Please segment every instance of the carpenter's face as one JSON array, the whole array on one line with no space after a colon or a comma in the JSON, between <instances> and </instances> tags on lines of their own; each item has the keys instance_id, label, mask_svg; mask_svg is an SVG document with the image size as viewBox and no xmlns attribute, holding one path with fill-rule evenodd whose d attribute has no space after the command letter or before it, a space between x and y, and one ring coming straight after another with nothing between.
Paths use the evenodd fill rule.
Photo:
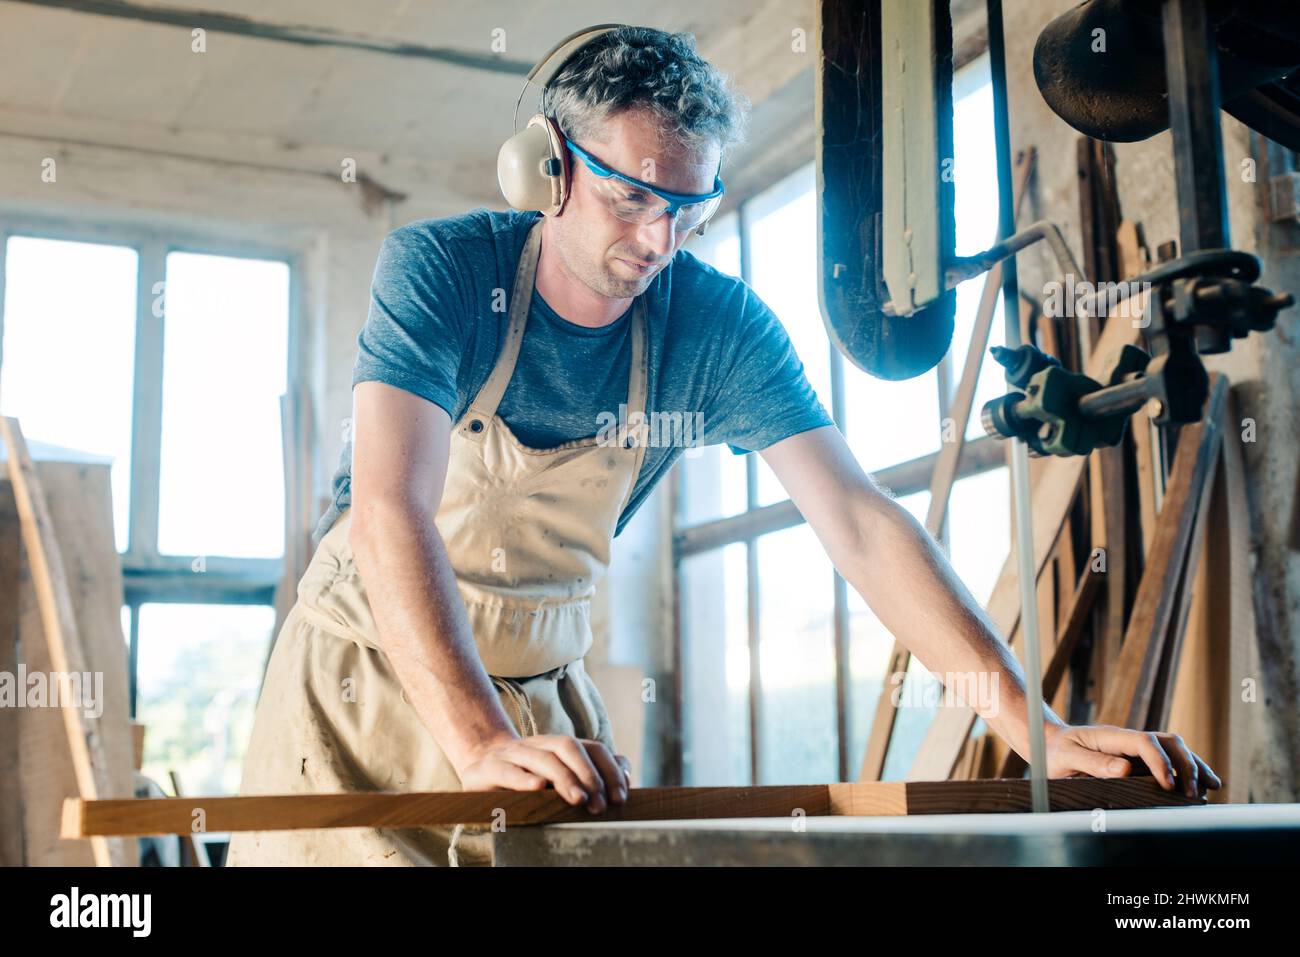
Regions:
<instances>
[{"instance_id":1,"label":"carpenter's face","mask_svg":"<svg viewBox=\"0 0 1300 957\"><path fill-rule=\"evenodd\" d=\"M562 214L551 221L557 248L566 268L599 295L619 299L639 295L682 245L691 230L678 230L675 218L663 215L649 224L628 223L616 216L598 189L599 179L578 156L570 154L571 192ZM600 139L574 140L578 146L618 172L675 193L702 194L712 191L721 149L715 143L704 152L687 152L668 134L659 132L654 115L634 108L607 118L600 130Z\"/></svg>"}]
</instances>

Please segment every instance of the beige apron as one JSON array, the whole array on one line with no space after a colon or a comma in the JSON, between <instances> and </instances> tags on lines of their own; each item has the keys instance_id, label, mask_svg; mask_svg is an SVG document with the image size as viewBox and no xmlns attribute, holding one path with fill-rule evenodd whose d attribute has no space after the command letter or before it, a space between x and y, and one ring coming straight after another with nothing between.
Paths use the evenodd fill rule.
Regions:
<instances>
[{"instance_id":1,"label":"beige apron","mask_svg":"<svg viewBox=\"0 0 1300 957\"><path fill-rule=\"evenodd\" d=\"M529 312L541 243L541 219L529 230L511 296L508 332L492 374L453 430L444 492L435 521L450 558L482 661L519 733L574 735L615 747L603 701L581 662L591 645L590 600L606 567L618 517L630 498L644 455L647 335L643 301L636 299L632 316L633 349L627 399L629 428L611 438L601 434L540 451L521 445L496 411L514 370ZM351 510L343 513L322 540L303 577L270 659L244 764L240 794L461 790L459 777L410 704L380 646L371 609L348 542ZM391 830L362 828L235 833L228 854L228 865L490 864L490 835L484 827L463 831L447 827Z\"/></svg>"}]
</instances>

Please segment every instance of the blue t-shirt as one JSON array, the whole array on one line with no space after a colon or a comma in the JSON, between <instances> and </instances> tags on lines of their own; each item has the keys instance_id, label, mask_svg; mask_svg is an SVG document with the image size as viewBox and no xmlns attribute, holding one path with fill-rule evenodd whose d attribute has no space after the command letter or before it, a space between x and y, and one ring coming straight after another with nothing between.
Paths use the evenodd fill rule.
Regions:
<instances>
[{"instance_id":1,"label":"blue t-shirt","mask_svg":"<svg viewBox=\"0 0 1300 957\"><path fill-rule=\"evenodd\" d=\"M644 292L648 338L648 395L651 435L631 499L618 520L616 535L688 445L729 444L735 454L760 450L794 434L833 423L814 392L781 322L744 282L714 269L681 249ZM456 424L491 373L509 323L508 300L527 233L540 213L478 209L449 218L418 220L391 231L382 243L373 275L368 316L359 335L353 382L382 381L442 406ZM497 411L523 445L544 449L611 430L627 395L631 354L631 308L605 327L589 328L564 320L535 291L516 367ZM351 441L346 442L333 482L333 501L316 528L317 540L350 503Z\"/></svg>"}]
</instances>

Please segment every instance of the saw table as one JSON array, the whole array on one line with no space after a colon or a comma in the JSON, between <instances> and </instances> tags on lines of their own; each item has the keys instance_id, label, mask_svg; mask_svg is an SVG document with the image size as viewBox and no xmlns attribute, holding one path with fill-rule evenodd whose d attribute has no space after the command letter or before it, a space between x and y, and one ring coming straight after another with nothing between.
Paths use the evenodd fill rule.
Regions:
<instances>
[{"instance_id":1,"label":"saw table","mask_svg":"<svg viewBox=\"0 0 1300 957\"><path fill-rule=\"evenodd\" d=\"M990 866L1203 865L1224 866L1294 865L1300 861L1300 805L1241 804L1137 809L1062 811L1048 814L996 813L889 816L810 816L797 822L788 817L645 821L597 821L512 828L492 836L495 866L853 866L857 865Z\"/></svg>"}]
</instances>

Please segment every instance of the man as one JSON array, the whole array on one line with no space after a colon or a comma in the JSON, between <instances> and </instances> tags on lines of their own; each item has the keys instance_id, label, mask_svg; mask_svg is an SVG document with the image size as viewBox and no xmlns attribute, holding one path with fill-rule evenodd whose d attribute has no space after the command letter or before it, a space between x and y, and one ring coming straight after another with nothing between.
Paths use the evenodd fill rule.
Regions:
<instances>
[{"instance_id":1,"label":"man","mask_svg":"<svg viewBox=\"0 0 1300 957\"><path fill-rule=\"evenodd\" d=\"M723 153L741 135L743 109L716 70L697 56L690 36L621 27L580 43L546 85L541 105L557 161L519 163L526 177L539 165L557 181L546 213L481 211L399 227L382 244L354 376L354 438L335 479L336 502L317 530L323 537L272 654L245 768L243 793L361 790L556 789L567 801L596 813L627 798L628 761L616 753L603 703L581 665L592 639L586 614L614 537L682 450L647 446L633 431L610 441L599 425L624 404L628 423L648 410L702 414L706 441L761 451L842 574L894 634L934 672L996 674L1003 695L980 713L1022 756L1029 751L1023 683L1018 664L924 529L865 475L812 390L780 322L743 282L721 274L680 250L686 236L716 210ZM486 860L486 845L446 829L354 830L236 835L231 863L438 863L446 856ZM1124 776L1137 756L1167 789L1179 778L1190 794L1220 785L1216 775L1174 735L1069 725L1046 711L1049 775Z\"/></svg>"}]
</instances>

